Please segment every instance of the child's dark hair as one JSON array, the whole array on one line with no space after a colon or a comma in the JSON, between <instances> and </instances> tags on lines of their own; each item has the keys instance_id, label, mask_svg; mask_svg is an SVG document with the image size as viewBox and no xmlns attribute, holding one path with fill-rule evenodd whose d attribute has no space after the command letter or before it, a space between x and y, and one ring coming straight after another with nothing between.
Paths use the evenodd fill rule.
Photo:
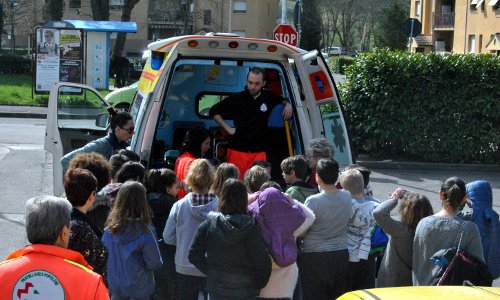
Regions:
<instances>
[{"instance_id":1,"label":"child's dark hair","mask_svg":"<svg viewBox=\"0 0 500 300\"><path fill-rule=\"evenodd\" d=\"M121 186L113 203L113 206L106 222L106 229L108 229L114 234L122 233L128 225L139 221L141 229L146 232L149 231L148 226L151 223L153 214L146 199L146 189L141 183L133 181L128 181Z\"/></svg>"},{"instance_id":2,"label":"child's dark hair","mask_svg":"<svg viewBox=\"0 0 500 300\"><path fill-rule=\"evenodd\" d=\"M152 169L148 171L147 178L147 192L165 193L166 189L170 187L176 183L178 179L174 171L164 168L162 169Z\"/></svg>"},{"instance_id":3,"label":"child's dark hair","mask_svg":"<svg viewBox=\"0 0 500 300\"><path fill-rule=\"evenodd\" d=\"M121 127L125 125L129 120L133 120L133 118L130 113L126 112L118 112L114 109L115 108L111 106L107 108L108 113L110 117L110 127L113 132L117 127Z\"/></svg>"},{"instance_id":4,"label":"child's dark hair","mask_svg":"<svg viewBox=\"0 0 500 300\"><path fill-rule=\"evenodd\" d=\"M115 178L116 174L126 162L133 161L139 162L139 156L135 153L129 150L121 149L118 153L111 156L109 160L111 164L111 175L113 179ZM137 155L138 160L133 159L135 158L132 154L132 153L136 155Z\"/></svg>"},{"instance_id":5,"label":"child's dark hair","mask_svg":"<svg viewBox=\"0 0 500 300\"><path fill-rule=\"evenodd\" d=\"M125 163L115 175L115 179L114 177L115 182L123 183L129 180L137 181L143 184L145 175L145 170L144 166L137 162L130 161Z\"/></svg>"},{"instance_id":6,"label":"child's dark hair","mask_svg":"<svg viewBox=\"0 0 500 300\"><path fill-rule=\"evenodd\" d=\"M419 221L423 218L429 216L433 214L433 209L431 204L427 197L416 193L410 192L405 191L400 201L399 209L399 213L401 218L401 222L408 225L412 230L414 232L416 228Z\"/></svg>"},{"instance_id":7,"label":"child's dark hair","mask_svg":"<svg viewBox=\"0 0 500 300\"><path fill-rule=\"evenodd\" d=\"M208 138L210 138L210 134L208 130L203 127L195 127L188 130L184 138L182 146L180 150L181 153L187 152L191 154L197 158L201 158L201 146L204 141Z\"/></svg>"},{"instance_id":8,"label":"child's dark hair","mask_svg":"<svg viewBox=\"0 0 500 300\"><path fill-rule=\"evenodd\" d=\"M316 169L316 172L321 179L325 184L335 184L338 178L339 168L339 166L337 162L333 159L320 159L318 162Z\"/></svg>"},{"instance_id":9,"label":"child's dark hair","mask_svg":"<svg viewBox=\"0 0 500 300\"><path fill-rule=\"evenodd\" d=\"M266 182L261 186L261 190L264 190L270 187L276 188L278 190L282 192L283 192L283 190L281 186L275 181L270 180Z\"/></svg>"},{"instance_id":10,"label":"child's dark hair","mask_svg":"<svg viewBox=\"0 0 500 300\"><path fill-rule=\"evenodd\" d=\"M357 170L362 174L364 182L364 187L366 188L369 183L371 172L369 169L363 166L359 166L358 164L353 164L346 166L344 169L344 171L352 169L356 169Z\"/></svg>"},{"instance_id":11,"label":"child's dark hair","mask_svg":"<svg viewBox=\"0 0 500 300\"><path fill-rule=\"evenodd\" d=\"M308 164L305 158L301 155L296 155L284 159L281 163L280 167L285 174L290 174L292 170L295 172L295 177L296 177L303 181L305 178L307 174L308 168Z\"/></svg>"},{"instance_id":12,"label":"child's dark hair","mask_svg":"<svg viewBox=\"0 0 500 300\"><path fill-rule=\"evenodd\" d=\"M443 207L451 207L454 211L458 210L466 195L466 189L465 182L461 178L457 177L450 177L444 181L442 185L440 190L443 196L442 203Z\"/></svg>"},{"instance_id":13,"label":"child's dark hair","mask_svg":"<svg viewBox=\"0 0 500 300\"><path fill-rule=\"evenodd\" d=\"M248 196L247 191L245 184L241 181L236 179L230 178L225 181L222 188L218 204L218 211L225 215L243 214L247 213L248 200Z\"/></svg>"},{"instance_id":14,"label":"child's dark hair","mask_svg":"<svg viewBox=\"0 0 500 300\"><path fill-rule=\"evenodd\" d=\"M79 207L85 205L90 195L94 192L96 192L97 186L97 179L89 170L80 168L69 168L64 177L64 187L66 196L70 203L75 207Z\"/></svg>"}]
</instances>

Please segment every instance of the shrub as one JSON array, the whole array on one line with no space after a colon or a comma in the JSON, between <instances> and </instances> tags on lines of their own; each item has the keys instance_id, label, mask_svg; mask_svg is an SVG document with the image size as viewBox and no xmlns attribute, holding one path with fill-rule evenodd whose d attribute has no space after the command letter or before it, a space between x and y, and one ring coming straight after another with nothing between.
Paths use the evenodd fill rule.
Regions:
<instances>
[{"instance_id":1,"label":"shrub","mask_svg":"<svg viewBox=\"0 0 500 300\"><path fill-rule=\"evenodd\" d=\"M329 58L328 61L329 68L335 73L338 74L345 74L345 69L352 64L353 64L356 58L344 56L335 56Z\"/></svg>"},{"instance_id":2,"label":"shrub","mask_svg":"<svg viewBox=\"0 0 500 300\"><path fill-rule=\"evenodd\" d=\"M344 107L351 125L354 147L359 152L366 152L373 156L410 159L422 161L464 163L500 163L500 111L499 107L500 91L500 59L489 55L460 55L414 54L406 52L391 52L386 49L376 49L372 52L361 55L346 71L346 82L342 87Z\"/></svg>"},{"instance_id":3,"label":"shrub","mask_svg":"<svg viewBox=\"0 0 500 300\"><path fill-rule=\"evenodd\" d=\"M0 55L0 74L29 74L31 70L31 61L29 56L14 55Z\"/></svg>"}]
</instances>

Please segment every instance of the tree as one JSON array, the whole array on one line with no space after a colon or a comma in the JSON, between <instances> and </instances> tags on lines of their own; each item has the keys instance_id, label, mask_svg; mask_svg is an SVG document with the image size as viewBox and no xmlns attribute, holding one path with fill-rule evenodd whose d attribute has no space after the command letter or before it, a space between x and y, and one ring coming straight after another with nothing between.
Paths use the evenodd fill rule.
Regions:
<instances>
[{"instance_id":1,"label":"tree","mask_svg":"<svg viewBox=\"0 0 500 300\"><path fill-rule=\"evenodd\" d=\"M123 51L126 39L127 32L119 32L113 48L112 55L114 58L123 56ZM135 6L140 0L124 0L124 2L122 10L121 21L124 22L129 22L131 18L131 14L133 9Z\"/></svg>"},{"instance_id":2,"label":"tree","mask_svg":"<svg viewBox=\"0 0 500 300\"><path fill-rule=\"evenodd\" d=\"M0 38L4 31L4 13L3 2L0 2ZM0 39L0 51L1 49L2 45L1 41L1 37Z\"/></svg>"},{"instance_id":3,"label":"tree","mask_svg":"<svg viewBox=\"0 0 500 300\"><path fill-rule=\"evenodd\" d=\"M300 47L306 50L320 49L321 33L321 18L319 18L320 14L318 8L318 0L303 0L302 6L303 12L301 18L301 29L302 29L300 41Z\"/></svg>"},{"instance_id":4,"label":"tree","mask_svg":"<svg viewBox=\"0 0 500 300\"><path fill-rule=\"evenodd\" d=\"M387 7L384 8L382 16L376 24L374 34L375 42L375 46L380 47L388 47L392 49L400 49L404 50L407 46L407 40L408 40L403 31L403 22L407 19L408 13L405 8L405 4L397 0L391 0Z\"/></svg>"},{"instance_id":5,"label":"tree","mask_svg":"<svg viewBox=\"0 0 500 300\"><path fill-rule=\"evenodd\" d=\"M64 5L64 1L62 0L46 0L45 3L44 12L43 10L45 20L54 21L61 21L63 16Z\"/></svg>"},{"instance_id":6,"label":"tree","mask_svg":"<svg viewBox=\"0 0 500 300\"><path fill-rule=\"evenodd\" d=\"M109 9L109 1L93 0L90 1L91 7L93 20L96 21L108 21L110 16Z\"/></svg>"}]
</instances>

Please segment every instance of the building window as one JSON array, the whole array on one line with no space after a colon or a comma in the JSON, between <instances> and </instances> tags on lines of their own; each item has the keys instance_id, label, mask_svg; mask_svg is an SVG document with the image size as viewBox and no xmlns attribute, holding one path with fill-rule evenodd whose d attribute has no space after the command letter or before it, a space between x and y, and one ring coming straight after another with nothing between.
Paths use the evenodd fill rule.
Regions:
<instances>
[{"instance_id":1,"label":"building window","mask_svg":"<svg viewBox=\"0 0 500 300\"><path fill-rule=\"evenodd\" d=\"M471 11L476 11L477 9L478 0L470 0L470 4L469 7Z\"/></svg>"},{"instance_id":2,"label":"building window","mask_svg":"<svg viewBox=\"0 0 500 300\"><path fill-rule=\"evenodd\" d=\"M234 0L233 3L233 13L246 13L247 9L247 1L245 0Z\"/></svg>"},{"instance_id":3,"label":"building window","mask_svg":"<svg viewBox=\"0 0 500 300\"><path fill-rule=\"evenodd\" d=\"M81 8L81 0L70 0L69 3L69 7L72 8Z\"/></svg>"},{"instance_id":4,"label":"building window","mask_svg":"<svg viewBox=\"0 0 500 300\"><path fill-rule=\"evenodd\" d=\"M469 35L469 51L467 52L471 53L475 53L475 45L476 47L475 39L475 35Z\"/></svg>"},{"instance_id":5,"label":"building window","mask_svg":"<svg viewBox=\"0 0 500 300\"><path fill-rule=\"evenodd\" d=\"M110 8L119 8L123 7L124 3L124 0L110 0L109 5L110 3Z\"/></svg>"},{"instance_id":6,"label":"building window","mask_svg":"<svg viewBox=\"0 0 500 300\"><path fill-rule=\"evenodd\" d=\"M415 4L415 15L416 17L420 17L421 7L421 3L420 1L416 1Z\"/></svg>"},{"instance_id":7,"label":"building window","mask_svg":"<svg viewBox=\"0 0 500 300\"><path fill-rule=\"evenodd\" d=\"M203 16L204 24L205 25L211 25L211 10L204 10Z\"/></svg>"}]
</instances>

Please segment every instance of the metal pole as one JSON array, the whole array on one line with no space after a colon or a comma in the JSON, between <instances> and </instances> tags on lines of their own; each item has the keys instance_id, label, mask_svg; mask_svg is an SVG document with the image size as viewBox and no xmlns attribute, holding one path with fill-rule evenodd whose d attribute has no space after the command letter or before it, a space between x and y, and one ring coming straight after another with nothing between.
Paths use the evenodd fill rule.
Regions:
<instances>
[{"instance_id":1,"label":"metal pole","mask_svg":"<svg viewBox=\"0 0 500 300\"><path fill-rule=\"evenodd\" d=\"M297 23L297 28L298 36L297 47L300 47L301 28L301 4L302 4L300 0L296 2L298 2Z\"/></svg>"},{"instance_id":2,"label":"metal pole","mask_svg":"<svg viewBox=\"0 0 500 300\"><path fill-rule=\"evenodd\" d=\"M10 13L11 19L11 54L14 55L15 42L14 27L14 1L11 0L11 9Z\"/></svg>"},{"instance_id":3,"label":"metal pole","mask_svg":"<svg viewBox=\"0 0 500 300\"><path fill-rule=\"evenodd\" d=\"M229 11L228 18L229 16L228 21L228 33L231 33L232 31L232 8L233 4L232 0L229 0Z\"/></svg>"},{"instance_id":4,"label":"metal pole","mask_svg":"<svg viewBox=\"0 0 500 300\"><path fill-rule=\"evenodd\" d=\"M288 0L282 0L282 13L281 24L285 24L289 23L287 21L287 4Z\"/></svg>"},{"instance_id":5,"label":"metal pole","mask_svg":"<svg viewBox=\"0 0 500 300\"><path fill-rule=\"evenodd\" d=\"M411 48L413 33L413 31L415 19L411 18L411 27L408 46L408 51L411 52Z\"/></svg>"}]
</instances>

